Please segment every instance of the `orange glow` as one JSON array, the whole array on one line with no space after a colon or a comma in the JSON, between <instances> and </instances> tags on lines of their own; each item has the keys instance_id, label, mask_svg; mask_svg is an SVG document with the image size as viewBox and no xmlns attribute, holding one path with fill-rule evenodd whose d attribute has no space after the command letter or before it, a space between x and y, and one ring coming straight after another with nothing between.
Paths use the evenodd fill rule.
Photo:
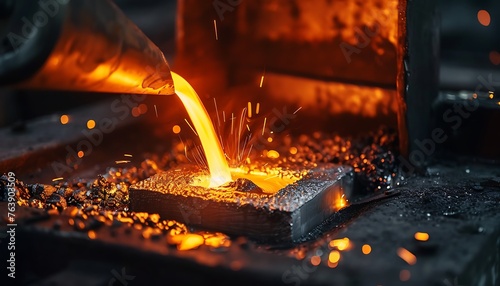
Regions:
<instances>
[{"instance_id":1,"label":"orange glow","mask_svg":"<svg viewBox=\"0 0 500 286\"><path fill-rule=\"evenodd\" d=\"M217 23L215 19L213 20L215 35L215 39L218 40L218 34Z\"/></svg>"},{"instance_id":2,"label":"orange glow","mask_svg":"<svg viewBox=\"0 0 500 286\"><path fill-rule=\"evenodd\" d=\"M248 102L247 113L247 115L250 119L252 116L252 106L251 102Z\"/></svg>"},{"instance_id":3,"label":"orange glow","mask_svg":"<svg viewBox=\"0 0 500 286\"><path fill-rule=\"evenodd\" d=\"M137 27L128 21L119 20L115 29L104 29L98 30L77 26L73 23L67 21L58 38L59 39L45 63L33 77L22 83L23 87L55 90L105 92L105 93L171 95L175 92L169 66L160 50L141 33L137 31ZM101 24L95 24L101 28Z\"/></svg>"},{"instance_id":4,"label":"orange glow","mask_svg":"<svg viewBox=\"0 0 500 286\"><path fill-rule=\"evenodd\" d=\"M489 58L492 64L496 65L500 65L500 53L496 51L491 51L489 55Z\"/></svg>"},{"instance_id":5,"label":"orange glow","mask_svg":"<svg viewBox=\"0 0 500 286\"><path fill-rule=\"evenodd\" d=\"M333 196L334 196L332 205L333 209L337 211L342 209L348 206L348 202L342 189L336 189Z\"/></svg>"},{"instance_id":6,"label":"orange glow","mask_svg":"<svg viewBox=\"0 0 500 286\"><path fill-rule=\"evenodd\" d=\"M321 262L321 257L319 256L312 256L310 262L311 260L311 264L314 266L318 266Z\"/></svg>"},{"instance_id":7,"label":"orange glow","mask_svg":"<svg viewBox=\"0 0 500 286\"><path fill-rule=\"evenodd\" d=\"M95 128L96 124L96 123L95 121L91 119L92 120L88 120L87 123L87 127L88 129L92 129Z\"/></svg>"},{"instance_id":8,"label":"orange glow","mask_svg":"<svg viewBox=\"0 0 500 286\"><path fill-rule=\"evenodd\" d=\"M90 239L94 239L96 238L96 234L95 231L91 230L89 231L88 232L88 236Z\"/></svg>"},{"instance_id":9,"label":"orange glow","mask_svg":"<svg viewBox=\"0 0 500 286\"><path fill-rule=\"evenodd\" d=\"M400 280L404 282L404 281L408 281L411 277L411 272L408 270L401 270L400 273Z\"/></svg>"},{"instance_id":10,"label":"orange glow","mask_svg":"<svg viewBox=\"0 0 500 286\"><path fill-rule=\"evenodd\" d=\"M296 147L291 147L289 150L290 154L294 155L297 154L298 150Z\"/></svg>"},{"instance_id":11,"label":"orange glow","mask_svg":"<svg viewBox=\"0 0 500 286\"><path fill-rule=\"evenodd\" d=\"M141 114L140 109L138 107L134 107L131 112L133 117L139 117Z\"/></svg>"},{"instance_id":12,"label":"orange glow","mask_svg":"<svg viewBox=\"0 0 500 286\"><path fill-rule=\"evenodd\" d=\"M145 114L148 110L148 108L146 104L140 104L138 107L140 114Z\"/></svg>"},{"instance_id":13,"label":"orange glow","mask_svg":"<svg viewBox=\"0 0 500 286\"><path fill-rule=\"evenodd\" d=\"M177 246L178 250L182 250L180 251L194 249L204 244L204 239L201 235L195 234L186 234L181 237L181 242Z\"/></svg>"},{"instance_id":14,"label":"orange glow","mask_svg":"<svg viewBox=\"0 0 500 286\"><path fill-rule=\"evenodd\" d=\"M338 263L331 263L329 260L328 262L328 267L331 268L336 268L338 265Z\"/></svg>"},{"instance_id":15,"label":"orange glow","mask_svg":"<svg viewBox=\"0 0 500 286\"><path fill-rule=\"evenodd\" d=\"M178 125L174 125L176 126L173 126L172 130L174 134L179 134L181 131L181 127Z\"/></svg>"},{"instance_id":16,"label":"orange glow","mask_svg":"<svg viewBox=\"0 0 500 286\"><path fill-rule=\"evenodd\" d=\"M398 248L397 255L398 253L398 256L410 265L412 265L416 264L417 260L416 256L405 248Z\"/></svg>"},{"instance_id":17,"label":"orange glow","mask_svg":"<svg viewBox=\"0 0 500 286\"><path fill-rule=\"evenodd\" d=\"M338 239L337 239L330 241L329 245L331 248L335 248L339 250L339 251L343 251L349 249L350 247L350 242L349 238L345 237L346 238Z\"/></svg>"},{"instance_id":18,"label":"orange glow","mask_svg":"<svg viewBox=\"0 0 500 286\"><path fill-rule=\"evenodd\" d=\"M491 21L491 18L489 12L485 10L479 10L477 14L477 18L480 24L484 26L489 26Z\"/></svg>"},{"instance_id":19,"label":"orange glow","mask_svg":"<svg viewBox=\"0 0 500 286\"><path fill-rule=\"evenodd\" d=\"M416 232L414 236L415 239L419 241L427 241L429 239L429 235L428 233L420 232Z\"/></svg>"},{"instance_id":20,"label":"orange glow","mask_svg":"<svg viewBox=\"0 0 500 286\"><path fill-rule=\"evenodd\" d=\"M83 151L79 151L77 154L79 158L83 158L84 156L84 152Z\"/></svg>"},{"instance_id":21,"label":"orange glow","mask_svg":"<svg viewBox=\"0 0 500 286\"><path fill-rule=\"evenodd\" d=\"M300 176L283 176L280 170L275 168L270 168L266 170L266 172L257 171L246 168L241 167L239 168L231 168L231 174L234 179L243 178L248 179L261 188L263 192L269 194L273 194L290 184L294 183L302 177Z\"/></svg>"},{"instance_id":22,"label":"orange glow","mask_svg":"<svg viewBox=\"0 0 500 286\"><path fill-rule=\"evenodd\" d=\"M61 124L65 125L65 124L69 123L69 116L67 115L62 115L60 118L60 120Z\"/></svg>"},{"instance_id":23,"label":"orange glow","mask_svg":"<svg viewBox=\"0 0 500 286\"><path fill-rule=\"evenodd\" d=\"M280 157L279 151L278 153L276 150L269 150L267 153L267 157L271 159L276 159Z\"/></svg>"},{"instance_id":24,"label":"orange glow","mask_svg":"<svg viewBox=\"0 0 500 286\"><path fill-rule=\"evenodd\" d=\"M366 255L370 254L372 249L370 245L366 244L362 246L362 253Z\"/></svg>"},{"instance_id":25,"label":"orange glow","mask_svg":"<svg viewBox=\"0 0 500 286\"><path fill-rule=\"evenodd\" d=\"M397 113L398 108L395 91L393 90L376 87L370 87L344 83L320 81L320 80L307 79L295 76L287 76L271 73L266 76L268 82L267 89L269 95L277 100L286 100L303 108L313 110L318 108L318 102L329 102L322 108L329 113L333 115L340 114L350 114L369 118L373 118L382 115L393 114ZM304 96L304 94L309 94L316 90L320 90L315 92L315 96ZM285 99L283 90L287 90Z\"/></svg>"},{"instance_id":26,"label":"orange glow","mask_svg":"<svg viewBox=\"0 0 500 286\"><path fill-rule=\"evenodd\" d=\"M183 78L179 75L175 73L171 73L176 87L176 93L183 103L187 111L200 139L207 161L211 177L209 187L216 187L231 181L231 175L229 167L216 134L211 120L207 112L193 87Z\"/></svg>"},{"instance_id":27,"label":"orange glow","mask_svg":"<svg viewBox=\"0 0 500 286\"><path fill-rule=\"evenodd\" d=\"M224 247L228 247L231 245L231 241L229 237L221 233L216 233L214 234L204 235L205 242L204 240L205 245L215 248Z\"/></svg>"},{"instance_id":28,"label":"orange glow","mask_svg":"<svg viewBox=\"0 0 500 286\"><path fill-rule=\"evenodd\" d=\"M333 264L337 264L339 261L341 256L339 251L335 250L334 250L330 252L329 257L329 262Z\"/></svg>"},{"instance_id":29,"label":"orange glow","mask_svg":"<svg viewBox=\"0 0 500 286\"><path fill-rule=\"evenodd\" d=\"M273 142L273 138L272 137L268 137L267 140L269 143Z\"/></svg>"}]
</instances>

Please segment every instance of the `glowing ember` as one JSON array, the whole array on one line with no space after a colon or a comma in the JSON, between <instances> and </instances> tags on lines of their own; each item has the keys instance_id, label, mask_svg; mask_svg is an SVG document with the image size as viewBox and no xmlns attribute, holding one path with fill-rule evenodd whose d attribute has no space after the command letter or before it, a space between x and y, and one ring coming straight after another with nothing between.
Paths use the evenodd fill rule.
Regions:
<instances>
[{"instance_id":1,"label":"glowing ember","mask_svg":"<svg viewBox=\"0 0 500 286\"><path fill-rule=\"evenodd\" d=\"M90 239L94 239L96 238L96 234L95 231L91 230L89 231L88 232L88 236Z\"/></svg>"},{"instance_id":2,"label":"glowing ember","mask_svg":"<svg viewBox=\"0 0 500 286\"><path fill-rule=\"evenodd\" d=\"M339 262L341 256L339 251L335 250L334 250L330 252L329 257L329 262L333 264L335 264Z\"/></svg>"},{"instance_id":3,"label":"glowing ember","mask_svg":"<svg viewBox=\"0 0 500 286\"><path fill-rule=\"evenodd\" d=\"M338 190L335 194L334 203L333 201L333 206L335 210L339 210L349 205L348 204L346 197L342 190Z\"/></svg>"},{"instance_id":4,"label":"glowing ember","mask_svg":"<svg viewBox=\"0 0 500 286\"><path fill-rule=\"evenodd\" d=\"M362 246L362 253L366 255L370 254L372 250L371 246L367 244L366 244Z\"/></svg>"},{"instance_id":5,"label":"glowing ember","mask_svg":"<svg viewBox=\"0 0 500 286\"><path fill-rule=\"evenodd\" d=\"M410 265L412 265L416 264L417 260L416 256L405 248L399 248L397 252L398 256Z\"/></svg>"},{"instance_id":6,"label":"glowing ember","mask_svg":"<svg viewBox=\"0 0 500 286\"><path fill-rule=\"evenodd\" d=\"M69 122L69 116L67 115L62 115L60 118L60 120L61 124L65 125L66 124Z\"/></svg>"},{"instance_id":7,"label":"glowing ember","mask_svg":"<svg viewBox=\"0 0 500 286\"><path fill-rule=\"evenodd\" d=\"M350 242L349 238L345 237L347 238L337 239L330 241L329 245L331 248L335 248L339 250L340 251L347 250L350 246Z\"/></svg>"},{"instance_id":8,"label":"glowing ember","mask_svg":"<svg viewBox=\"0 0 500 286\"><path fill-rule=\"evenodd\" d=\"M416 234L415 232L414 238L419 241L427 241L429 239L429 235L428 233L418 232Z\"/></svg>"},{"instance_id":9,"label":"glowing ember","mask_svg":"<svg viewBox=\"0 0 500 286\"><path fill-rule=\"evenodd\" d=\"M490 25L491 19L489 12L485 10L479 10L477 14L478 21L479 21L481 25L485 26L489 26Z\"/></svg>"},{"instance_id":10,"label":"glowing ember","mask_svg":"<svg viewBox=\"0 0 500 286\"><path fill-rule=\"evenodd\" d=\"M229 167L224 155L219 141L217 138L212 122L207 112L197 94L190 84L178 74L172 72L172 76L176 89L176 93L184 105L194 125L201 142L206 158L211 177L210 180L210 187L216 187L232 181Z\"/></svg>"},{"instance_id":11,"label":"glowing ember","mask_svg":"<svg viewBox=\"0 0 500 286\"><path fill-rule=\"evenodd\" d=\"M92 129L95 128L96 124L94 120L90 119L92 120L88 120L87 123L87 127L88 129Z\"/></svg>"},{"instance_id":12,"label":"glowing ember","mask_svg":"<svg viewBox=\"0 0 500 286\"><path fill-rule=\"evenodd\" d=\"M318 266L321 262L321 257L319 256L312 256L310 261L313 266Z\"/></svg>"},{"instance_id":13,"label":"glowing ember","mask_svg":"<svg viewBox=\"0 0 500 286\"><path fill-rule=\"evenodd\" d=\"M175 125L172 129L173 133L175 134L179 134L181 131L181 127L179 125Z\"/></svg>"}]
</instances>

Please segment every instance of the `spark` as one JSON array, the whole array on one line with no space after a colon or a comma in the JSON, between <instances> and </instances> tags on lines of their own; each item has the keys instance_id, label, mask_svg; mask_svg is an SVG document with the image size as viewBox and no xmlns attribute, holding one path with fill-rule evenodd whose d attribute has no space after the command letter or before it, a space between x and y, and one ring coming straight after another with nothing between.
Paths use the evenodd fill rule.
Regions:
<instances>
[{"instance_id":1,"label":"spark","mask_svg":"<svg viewBox=\"0 0 500 286\"><path fill-rule=\"evenodd\" d=\"M97 123L93 120L91 119L87 121L87 127L88 129L92 129L95 128L96 124Z\"/></svg>"},{"instance_id":2,"label":"spark","mask_svg":"<svg viewBox=\"0 0 500 286\"><path fill-rule=\"evenodd\" d=\"M225 111L221 112L223 113L223 121L225 124L226 120Z\"/></svg>"},{"instance_id":3,"label":"spark","mask_svg":"<svg viewBox=\"0 0 500 286\"><path fill-rule=\"evenodd\" d=\"M260 88L262 88L265 76L265 68L264 71L261 77L260 86Z\"/></svg>"},{"instance_id":4,"label":"spark","mask_svg":"<svg viewBox=\"0 0 500 286\"><path fill-rule=\"evenodd\" d=\"M402 248L398 248L397 255L398 253L398 256L410 265L412 265L416 264L417 260L416 256L412 253L406 249L401 247Z\"/></svg>"},{"instance_id":5,"label":"spark","mask_svg":"<svg viewBox=\"0 0 500 286\"><path fill-rule=\"evenodd\" d=\"M246 113L247 113L247 108L244 108L240 116L240 121L238 130L237 147L237 151L238 161L242 160L241 159L240 154L240 142L242 129L243 119L244 118Z\"/></svg>"},{"instance_id":6,"label":"spark","mask_svg":"<svg viewBox=\"0 0 500 286\"><path fill-rule=\"evenodd\" d=\"M155 104L154 106L156 117L157 118L158 118L158 114L157 107Z\"/></svg>"},{"instance_id":7,"label":"spark","mask_svg":"<svg viewBox=\"0 0 500 286\"><path fill-rule=\"evenodd\" d=\"M217 117L218 126L220 127L221 123L220 124L220 120L217 104L215 97L214 99L214 103L216 111Z\"/></svg>"},{"instance_id":8,"label":"spark","mask_svg":"<svg viewBox=\"0 0 500 286\"><path fill-rule=\"evenodd\" d=\"M372 250L371 246L367 244L364 244L362 247L362 253L366 255L370 254Z\"/></svg>"},{"instance_id":9,"label":"spark","mask_svg":"<svg viewBox=\"0 0 500 286\"><path fill-rule=\"evenodd\" d=\"M184 151L186 159L190 162L193 162L189 159L187 151L187 147L183 142L184 147ZM181 140L182 142L182 139Z\"/></svg>"},{"instance_id":10,"label":"spark","mask_svg":"<svg viewBox=\"0 0 500 286\"><path fill-rule=\"evenodd\" d=\"M125 157L133 157L133 155L129 154L124 154Z\"/></svg>"},{"instance_id":11,"label":"spark","mask_svg":"<svg viewBox=\"0 0 500 286\"><path fill-rule=\"evenodd\" d=\"M198 135L195 130L188 121L186 118L185 121L194 133L197 137Z\"/></svg>"},{"instance_id":12,"label":"spark","mask_svg":"<svg viewBox=\"0 0 500 286\"><path fill-rule=\"evenodd\" d=\"M253 145L252 143L249 149L248 153L246 157L249 158L253 147Z\"/></svg>"},{"instance_id":13,"label":"spark","mask_svg":"<svg viewBox=\"0 0 500 286\"><path fill-rule=\"evenodd\" d=\"M251 132L250 128L248 124L246 124L246 126L249 132Z\"/></svg>"},{"instance_id":14,"label":"spark","mask_svg":"<svg viewBox=\"0 0 500 286\"><path fill-rule=\"evenodd\" d=\"M208 162L206 160L206 156L205 158L204 153L201 146L196 146L195 150L196 150L198 157L199 165L204 166L208 168Z\"/></svg>"},{"instance_id":15,"label":"spark","mask_svg":"<svg viewBox=\"0 0 500 286\"><path fill-rule=\"evenodd\" d=\"M264 136L265 128L267 120L267 116L264 120L262 131L262 136Z\"/></svg>"},{"instance_id":16,"label":"spark","mask_svg":"<svg viewBox=\"0 0 500 286\"><path fill-rule=\"evenodd\" d=\"M224 143L223 139L220 133L220 130L219 133L219 139L221 146L222 149L225 150Z\"/></svg>"},{"instance_id":17,"label":"spark","mask_svg":"<svg viewBox=\"0 0 500 286\"><path fill-rule=\"evenodd\" d=\"M174 125L172 129L173 133L175 134L179 134L181 131L181 127L178 125Z\"/></svg>"},{"instance_id":18,"label":"spark","mask_svg":"<svg viewBox=\"0 0 500 286\"><path fill-rule=\"evenodd\" d=\"M119 160L114 162L117 164L124 164L129 163L132 161L126 160Z\"/></svg>"},{"instance_id":19,"label":"spark","mask_svg":"<svg viewBox=\"0 0 500 286\"><path fill-rule=\"evenodd\" d=\"M330 241L329 246L332 248L336 248L341 251L342 251L346 250L350 248L350 242L349 238L345 237L346 238L336 239Z\"/></svg>"},{"instance_id":20,"label":"spark","mask_svg":"<svg viewBox=\"0 0 500 286\"><path fill-rule=\"evenodd\" d=\"M250 119L252 116L252 105L250 101L248 103L248 114L247 114Z\"/></svg>"},{"instance_id":21,"label":"spark","mask_svg":"<svg viewBox=\"0 0 500 286\"><path fill-rule=\"evenodd\" d=\"M321 262L321 257L319 256L312 256L310 260L311 264L314 266L318 266Z\"/></svg>"},{"instance_id":22,"label":"spark","mask_svg":"<svg viewBox=\"0 0 500 286\"><path fill-rule=\"evenodd\" d=\"M217 23L215 19L213 20L214 26L215 36L216 40L218 40L218 36Z\"/></svg>"},{"instance_id":23,"label":"spark","mask_svg":"<svg viewBox=\"0 0 500 286\"><path fill-rule=\"evenodd\" d=\"M257 103L256 106L256 114L259 114L260 110L260 103Z\"/></svg>"},{"instance_id":24,"label":"spark","mask_svg":"<svg viewBox=\"0 0 500 286\"><path fill-rule=\"evenodd\" d=\"M63 177L60 177L52 179L53 182L59 181L65 179Z\"/></svg>"},{"instance_id":25,"label":"spark","mask_svg":"<svg viewBox=\"0 0 500 286\"><path fill-rule=\"evenodd\" d=\"M332 250L329 255L329 263L330 261L333 265L334 264L338 263L341 257L340 252L336 250Z\"/></svg>"},{"instance_id":26,"label":"spark","mask_svg":"<svg viewBox=\"0 0 500 286\"><path fill-rule=\"evenodd\" d=\"M302 109L302 107L300 107L292 114L296 115L295 114Z\"/></svg>"},{"instance_id":27,"label":"spark","mask_svg":"<svg viewBox=\"0 0 500 286\"><path fill-rule=\"evenodd\" d=\"M244 151L247 146L247 144L248 144L250 140L252 135L250 135L252 134L248 135L245 139L243 147L241 153L241 157L240 155L241 159L239 160L243 160L244 156L243 158Z\"/></svg>"},{"instance_id":28,"label":"spark","mask_svg":"<svg viewBox=\"0 0 500 286\"><path fill-rule=\"evenodd\" d=\"M419 241L425 241L429 240L429 234L424 232L417 232L414 234L414 238Z\"/></svg>"},{"instance_id":29,"label":"spark","mask_svg":"<svg viewBox=\"0 0 500 286\"><path fill-rule=\"evenodd\" d=\"M69 122L69 116L67 115L61 115L60 120L61 124L65 125L66 124Z\"/></svg>"},{"instance_id":30,"label":"spark","mask_svg":"<svg viewBox=\"0 0 500 286\"><path fill-rule=\"evenodd\" d=\"M231 135L233 135L234 131L233 133L234 129L234 122L235 116L234 118L234 113L231 113Z\"/></svg>"}]
</instances>

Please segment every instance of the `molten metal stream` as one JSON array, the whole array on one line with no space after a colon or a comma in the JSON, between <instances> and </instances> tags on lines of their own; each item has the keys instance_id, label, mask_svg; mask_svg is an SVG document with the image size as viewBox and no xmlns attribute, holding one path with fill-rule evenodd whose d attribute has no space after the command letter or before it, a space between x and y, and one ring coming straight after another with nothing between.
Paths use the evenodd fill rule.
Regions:
<instances>
[{"instance_id":1,"label":"molten metal stream","mask_svg":"<svg viewBox=\"0 0 500 286\"><path fill-rule=\"evenodd\" d=\"M193 87L183 78L179 75L173 72L172 72L176 93L182 102L188 113L201 142L207 161L210 174L211 177L209 187L216 187L232 181L230 170L219 141L217 138L212 122L207 112Z\"/></svg>"}]
</instances>

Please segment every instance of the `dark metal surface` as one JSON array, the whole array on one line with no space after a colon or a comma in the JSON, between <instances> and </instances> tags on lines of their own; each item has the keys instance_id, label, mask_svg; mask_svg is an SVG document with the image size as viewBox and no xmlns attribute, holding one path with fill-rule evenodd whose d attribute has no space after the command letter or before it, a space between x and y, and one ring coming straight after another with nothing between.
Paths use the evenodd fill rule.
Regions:
<instances>
[{"instance_id":1,"label":"dark metal surface","mask_svg":"<svg viewBox=\"0 0 500 286\"><path fill-rule=\"evenodd\" d=\"M262 193L245 192L237 188L224 188L208 189L189 185L193 176L200 176L201 172L187 168L177 168L151 177L130 187L130 211L154 213L191 225L235 235L242 235L262 241L271 241L276 243L297 241L312 229L336 212L336 202L344 193L347 198L351 198L353 183L353 175L352 168L345 166L321 165L311 170L301 179L285 187L274 194L270 195Z\"/></svg>"},{"instance_id":2,"label":"dark metal surface","mask_svg":"<svg viewBox=\"0 0 500 286\"><path fill-rule=\"evenodd\" d=\"M439 16L436 1L424 1L406 0L400 2L398 61L398 96L400 101L399 118L399 130L402 154L407 157L412 166L407 168L420 168L425 167L430 155L421 151L419 142L433 138L432 105L439 92Z\"/></svg>"},{"instance_id":3,"label":"dark metal surface","mask_svg":"<svg viewBox=\"0 0 500 286\"><path fill-rule=\"evenodd\" d=\"M41 284L63 285L69 277L79 277L87 283L96 279L100 282L95 285L106 285L116 278L115 272L128 274L128 285L163 284L218 283L222 285L330 285L457 285L497 285L500 269L499 237L500 233L500 182L498 170L476 166L439 166L429 170L429 175L411 179L406 186L398 189L402 194L391 199L348 208L337 213L318 229L318 235L312 241L299 245L282 248L256 244L244 239L234 239L231 247L223 252L204 247L188 251L179 251L166 243L164 235L158 239L144 239L141 231L132 226L118 225L112 227L104 225L96 229L96 239L90 239L85 231L77 230L68 224L69 217L65 215L49 215L43 210L20 208L17 232L18 257L19 285L35 281ZM352 244L350 249L341 252L341 260L336 268L327 267L328 255L331 249L328 245L331 239L348 237ZM396 254L402 246L417 256L416 264L410 266ZM430 237L426 242L416 241L412 236L418 231L429 233ZM371 244L372 252L368 255L361 254L362 244ZM408 270L410 274L409 280L403 283L399 277L402 270ZM312 266L310 260L315 254L323 259L319 266ZM5 204L0 204L0 212L5 213ZM303 259L296 258L296 253L303 253Z\"/></svg>"}]
</instances>

